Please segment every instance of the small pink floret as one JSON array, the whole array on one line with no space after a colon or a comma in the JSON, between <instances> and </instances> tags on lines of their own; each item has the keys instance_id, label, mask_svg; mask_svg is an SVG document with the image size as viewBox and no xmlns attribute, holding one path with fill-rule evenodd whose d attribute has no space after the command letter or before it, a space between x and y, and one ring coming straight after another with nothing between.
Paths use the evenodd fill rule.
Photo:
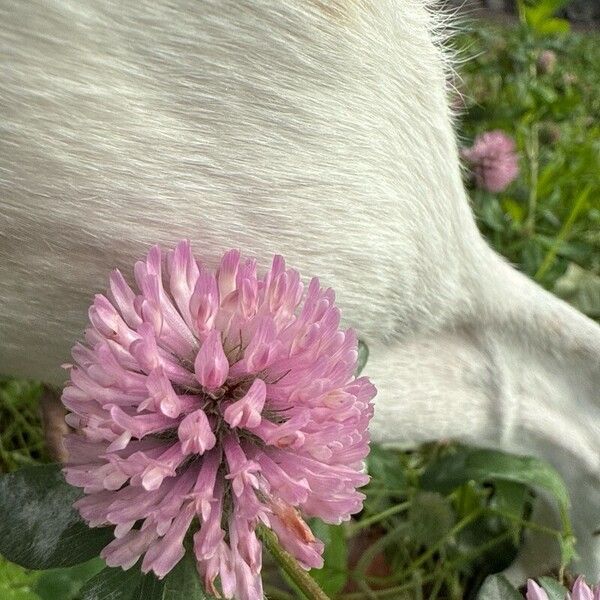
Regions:
<instances>
[{"instance_id":1,"label":"small pink floret","mask_svg":"<svg viewBox=\"0 0 600 600\"><path fill-rule=\"evenodd\" d=\"M232 427L239 427L251 429L256 427L261 424L262 419L261 414L265 404L266 396L266 385L262 379L255 379L248 391L243 397L226 408L223 414L226 422Z\"/></svg>"},{"instance_id":2,"label":"small pink floret","mask_svg":"<svg viewBox=\"0 0 600 600\"><path fill-rule=\"evenodd\" d=\"M270 526L283 546L306 568L321 567L323 545L312 533L305 519L314 516L330 523L340 523L362 509L363 495L356 490L369 481L362 468L369 446L367 427L373 412L371 401L376 392L367 377L356 378L357 340L352 330L339 330L340 318L332 290L322 289L315 278L305 290L299 274L276 255L269 271L259 277L255 260L244 259L236 249L226 253L215 271L208 268L193 256L190 243L184 240L163 260L159 247L152 248L146 259L134 265L136 286L130 286L118 270L111 274L109 296L97 295L89 311L90 323L84 343L75 345L63 402L70 412L66 419L76 430L66 441L70 457L64 472L68 481L86 493L75 505L91 527L113 525L115 538L101 553L108 565L129 568L141 561L141 569L163 578L184 555L184 540L191 528L196 564L207 591L219 597L262 600L261 564L262 548L255 532L259 523Z\"/></svg>"},{"instance_id":3,"label":"small pink floret","mask_svg":"<svg viewBox=\"0 0 600 600\"><path fill-rule=\"evenodd\" d=\"M224 352L219 332L213 328L206 338L196 357L194 365L196 377L201 386L207 390L214 390L220 387L225 381L227 377L229 369L229 364L226 356Z\"/></svg>"}]
</instances>

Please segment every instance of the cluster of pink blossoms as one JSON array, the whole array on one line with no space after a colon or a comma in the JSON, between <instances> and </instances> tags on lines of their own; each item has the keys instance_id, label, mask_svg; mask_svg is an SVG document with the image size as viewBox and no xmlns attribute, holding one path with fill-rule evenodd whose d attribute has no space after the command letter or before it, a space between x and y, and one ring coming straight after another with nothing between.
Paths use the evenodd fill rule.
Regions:
<instances>
[{"instance_id":1,"label":"cluster of pink blossoms","mask_svg":"<svg viewBox=\"0 0 600 600\"><path fill-rule=\"evenodd\" d=\"M587 585L583 577L578 577L574 583L571 591L564 600L600 600L600 585L591 587ZM526 596L527 600L549 600L547 593L534 581L530 579L527 583L527 589Z\"/></svg>"},{"instance_id":2,"label":"cluster of pink blossoms","mask_svg":"<svg viewBox=\"0 0 600 600\"><path fill-rule=\"evenodd\" d=\"M501 192L516 179L519 173L518 158L514 140L502 131L494 130L477 136L472 147L461 150L461 156L468 162L478 187L493 193Z\"/></svg>"},{"instance_id":3,"label":"cluster of pink blossoms","mask_svg":"<svg viewBox=\"0 0 600 600\"><path fill-rule=\"evenodd\" d=\"M144 555L140 569L164 577L184 555L185 536L190 532L199 572L209 592L242 600L262 600L261 545L254 530L260 522L274 531L280 542L306 568L321 567L323 544L314 537L302 516L318 517L329 523L340 523L361 509L364 496L356 490L369 480L362 468L369 442L367 431L375 389L367 378L354 378L358 343L354 331L339 331L340 317L331 289L323 290L314 278L305 293L298 272L286 268L283 258L275 256L270 271L258 278L255 260L242 260L237 250L225 253L216 274L195 260L188 242L182 242L166 257L167 273L163 276L160 248L152 248L145 261L135 264L136 294L117 270L111 274L109 297L97 295L89 311L91 326L85 332L85 343L73 347L74 364L62 400L70 412L66 420L77 431L66 438L69 460L65 473L68 483L83 488L86 495L75 505L91 527L113 525L115 538L101 553L108 565L130 568Z\"/></svg>"}]
</instances>

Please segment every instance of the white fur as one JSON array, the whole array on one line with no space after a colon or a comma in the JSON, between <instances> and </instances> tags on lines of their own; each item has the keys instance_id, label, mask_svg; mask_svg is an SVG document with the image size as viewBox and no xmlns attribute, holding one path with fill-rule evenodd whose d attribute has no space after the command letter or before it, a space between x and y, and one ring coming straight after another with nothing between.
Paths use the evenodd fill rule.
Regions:
<instances>
[{"instance_id":1,"label":"white fur","mask_svg":"<svg viewBox=\"0 0 600 600\"><path fill-rule=\"evenodd\" d=\"M558 465L572 486L584 568L596 575L600 564L600 546L590 535L600 521L600 398L600 330L596 325L517 274L486 246L476 230L463 187L446 95L446 61L438 42L440 21L420 0L48 0L0 1L0 372L59 382L73 341L81 336L92 293L104 290L108 271L116 266L127 272L152 243L171 245L180 238L191 238L196 251L212 264L224 249L237 246L266 266L272 253L283 253L289 264L335 288L347 323L355 326L371 348L369 372L380 389L373 426L375 440L403 444L445 437L542 456Z\"/></svg>"}]
</instances>

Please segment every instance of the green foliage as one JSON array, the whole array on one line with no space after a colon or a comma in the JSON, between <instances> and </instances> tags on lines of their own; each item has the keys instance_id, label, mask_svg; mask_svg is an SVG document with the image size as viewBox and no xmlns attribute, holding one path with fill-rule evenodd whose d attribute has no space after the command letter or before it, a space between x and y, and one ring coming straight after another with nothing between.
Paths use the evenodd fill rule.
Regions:
<instances>
[{"instance_id":1,"label":"green foliage","mask_svg":"<svg viewBox=\"0 0 600 600\"><path fill-rule=\"evenodd\" d=\"M548 600L564 600L567 598L568 590L557 582L556 580L549 577L540 577L538 582L542 587L545 591L548 596Z\"/></svg>"},{"instance_id":2,"label":"green foliage","mask_svg":"<svg viewBox=\"0 0 600 600\"><path fill-rule=\"evenodd\" d=\"M472 204L482 231L495 248L523 271L551 290L572 263L585 275L574 281L568 298L580 298L580 292L594 276L600 275L600 111L600 70L600 46L597 35L568 34L538 36L532 24L535 19L550 19L558 3L536 3L523 9L529 20L512 30L479 26L471 32L457 37L453 43L461 50L464 61L460 71L464 110L461 116L461 137L467 146L477 134L499 128L515 139L519 150L521 174L503 193L495 194L471 187ZM553 51L557 64L543 68L537 63L543 50ZM591 306L585 302L577 305L587 312Z\"/></svg>"},{"instance_id":3,"label":"green foliage","mask_svg":"<svg viewBox=\"0 0 600 600\"><path fill-rule=\"evenodd\" d=\"M54 569L43 571L31 571L7 561L0 557L0 599L5 600L80 600L79 592L84 583L104 567L103 561L97 558L83 564L68 568Z\"/></svg>"},{"instance_id":4,"label":"green foliage","mask_svg":"<svg viewBox=\"0 0 600 600\"><path fill-rule=\"evenodd\" d=\"M164 578L162 596L157 600L214 600L214 598L202 590L194 558L191 549L169 574ZM145 599L145 597L140 596L140 600Z\"/></svg>"},{"instance_id":5,"label":"green foliage","mask_svg":"<svg viewBox=\"0 0 600 600\"><path fill-rule=\"evenodd\" d=\"M310 573L332 599L361 600L367 594L428 595L432 598L461 598L476 591L486 574L500 571L513 562L526 528L538 529L563 545L565 565L572 555L572 539L566 511L568 499L564 485L553 469L536 459L512 456L498 452L435 444L410 453L374 447L368 466L373 478L367 487L363 513L351 525L333 526L314 520L311 529L325 542L324 568ZM0 553L28 568L51 568L30 582L26 571L7 565L25 584L12 586L11 593L28 600L205 600L192 555L188 554L164 580L140 573L139 565L125 572L120 569L104 568L98 560L69 569L55 567L78 564L96 555L113 536L109 529L87 529L71 506L80 493L67 485L55 464L28 467L0 477ZM536 489L545 489L563 510L563 529L553 530L530 521L531 502ZM294 597L280 588L280 582L268 580L269 594L288 599ZM351 550L366 535L373 539L358 556L350 558ZM385 568L382 574L371 570L378 561ZM346 591L348 586L358 586L359 592Z\"/></svg>"},{"instance_id":6,"label":"green foliage","mask_svg":"<svg viewBox=\"0 0 600 600\"><path fill-rule=\"evenodd\" d=\"M202 591L192 556L188 553L163 580L157 579L153 574L143 575L138 564L125 572L119 568L105 568L86 583L81 590L81 600L211 600L209 596Z\"/></svg>"},{"instance_id":7,"label":"green foliage","mask_svg":"<svg viewBox=\"0 0 600 600\"><path fill-rule=\"evenodd\" d=\"M554 289L554 293L561 297L586 314L595 319L600 319L600 276L594 274L585 270L573 263L569 263L567 270L556 282Z\"/></svg>"},{"instance_id":8,"label":"green foliage","mask_svg":"<svg viewBox=\"0 0 600 600\"><path fill-rule=\"evenodd\" d=\"M68 568L46 570L42 572L37 579L34 588L40 600L75 600L79 597L79 593L84 583L103 569L104 565L103 561L97 558L85 563Z\"/></svg>"},{"instance_id":9,"label":"green foliage","mask_svg":"<svg viewBox=\"0 0 600 600\"><path fill-rule=\"evenodd\" d=\"M525 486L544 490L551 494L557 502L563 525L563 535L558 538L564 565L568 564L575 555L574 542L568 516L569 503L568 491L559 474L549 465L535 458L510 455L497 451L458 447L452 453L429 465L422 477L422 483L425 488L446 492L471 481L482 484L496 482L496 506L491 508L498 516L505 516L510 519L519 518L525 506ZM507 482L518 485L506 486Z\"/></svg>"},{"instance_id":10,"label":"green foliage","mask_svg":"<svg viewBox=\"0 0 600 600\"><path fill-rule=\"evenodd\" d=\"M570 32L570 26L568 21L558 18L554 16L556 12L567 4L569 0L537 0L533 2L527 2L523 0L517 2L520 15L531 31L540 36L564 34Z\"/></svg>"},{"instance_id":11,"label":"green foliage","mask_svg":"<svg viewBox=\"0 0 600 600\"><path fill-rule=\"evenodd\" d=\"M73 502L82 495L80 491L66 483L58 466L52 463L25 468L0 476L0 554L17 564L32 569L50 569L37 578L34 589L18 587L12 584L11 593L18 594L15 599L35 600L104 600L206 600L210 598L202 590L193 559L189 552L162 581L152 575L142 575L138 566L125 572L120 569L102 568L103 564L98 559L82 564L96 557L100 551L114 536L111 528L88 528L73 508ZM26 572L7 562L4 574L12 572L25 578ZM70 569L54 569L52 568L80 565ZM25 596L26 591L31 597Z\"/></svg>"},{"instance_id":12,"label":"green foliage","mask_svg":"<svg viewBox=\"0 0 600 600\"><path fill-rule=\"evenodd\" d=\"M323 556L325 565L322 569L315 569L311 570L311 575L327 595L334 596L343 590L347 580L348 549L346 537L343 527L328 525L315 518L310 524L315 536L322 540L325 544L325 548Z\"/></svg>"},{"instance_id":13,"label":"green foliage","mask_svg":"<svg viewBox=\"0 0 600 600\"><path fill-rule=\"evenodd\" d=\"M338 598L350 600L372 597L398 597L463 598L472 597L487 575L505 569L515 558L526 530L533 529L547 534L549 543L565 544L564 562L569 563L573 541L566 512L568 501L564 483L553 469L538 460L508 455L500 452L434 444L411 453L375 448L368 465L373 479L367 488L364 509L357 522L345 530L350 540L357 540L367 529L378 533L376 540L350 570L350 579L360 586L361 592L343 593ZM532 503L537 489L550 494L563 511L564 521L561 530L554 530L531 521ZM383 576L370 574L370 567L376 555L383 555L390 574ZM488 593L503 588L504 581L491 580L487 583ZM490 595L485 598L511 597Z\"/></svg>"},{"instance_id":14,"label":"green foliage","mask_svg":"<svg viewBox=\"0 0 600 600\"><path fill-rule=\"evenodd\" d=\"M368 347L364 341L359 340L358 345L358 357L357 362L356 375L359 376L363 370L368 360L369 352Z\"/></svg>"},{"instance_id":15,"label":"green foliage","mask_svg":"<svg viewBox=\"0 0 600 600\"><path fill-rule=\"evenodd\" d=\"M0 557L0 597L3 600L40 600L39 596L35 593L34 589L36 581L39 575L38 573L31 572L9 562Z\"/></svg>"},{"instance_id":16,"label":"green foliage","mask_svg":"<svg viewBox=\"0 0 600 600\"><path fill-rule=\"evenodd\" d=\"M451 506L449 499L436 492L423 491L419 490L415 495L408 511L408 519L410 526L409 534L414 543L428 547L432 546L441 541L448 535L455 522L455 514Z\"/></svg>"},{"instance_id":17,"label":"green foliage","mask_svg":"<svg viewBox=\"0 0 600 600\"><path fill-rule=\"evenodd\" d=\"M119 568L109 568L107 567L88 581L83 587L81 591L81 596L82 600L133 600L133 594L138 588L142 579L142 575L139 569L134 568L124 571Z\"/></svg>"},{"instance_id":18,"label":"green foliage","mask_svg":"<svg viewBox=\"0 0 600 600\"><path fill-rule=\"evenodd\" d=\"M559 474L551 467L539 459L506 454L500 451L462 447L456 447L449 453L428 465L422 477L422 484L427 489L432 489L443 492L447 492L469 481L484 483L490 480L508 481L545 488L557 499L562 510L566 512L569 506L568 492Z\"/></svg>"},{"instance_id":19,"label":"green foliage","mask_svg":"<svg viewBox=\"0 0 600 600\"><path fill-rule=\"evenodd\" d=\"M44 569L70 566L82 563L96 557L101 549L112 539L112 530L102 528L88 528L71 505L80 495L80 491L66 483L57 465L41 465L26 468L0 476L0 553L9 560L30 569Z\"/></svg>"},{"instance_id":20,"label":"green foliage","mask_svg":"<svg viewBox=\"0 0 600 600\"><path fill-rule=\"evenodd\" d=\"M522 596L503 575L491 575L486 579L477 596L477 600L522 600Z\"/></svg>"},{"instance_id":21,"label":"green foliage","mask_svg":"<svg viewBox=\"0 0 600 600\"><path fill-rule=\"evenodd\" d=\"M23 466L34 464L46 458L44 439L41 428L38 403L43 387L38 383L12 379L0 379L0 473L14 470Z\"/></svg>"}]
</instances>

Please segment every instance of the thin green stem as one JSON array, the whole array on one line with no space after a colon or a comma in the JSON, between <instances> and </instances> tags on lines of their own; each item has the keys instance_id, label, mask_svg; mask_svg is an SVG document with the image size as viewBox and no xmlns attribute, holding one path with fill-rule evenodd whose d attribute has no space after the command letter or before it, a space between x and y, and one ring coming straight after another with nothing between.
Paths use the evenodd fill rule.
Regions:
<instances>
[{"instance_id":1,"label":"thin green stem","mask_svg":"<svg viewBox=\"0 0 600 600\"><path fill-rule=\"evenodd\" d=\"M541 279L552 265L560 248L570 235L572 228L587 200L592 188L589 183L578 196L572 207L568 217L562 226L545 256L540 266L534 276L537 281Z\"/></svg>"},{"instance_id":2,"label":"thin green stem","mask_svg":"<svg viewBox=\"0 0 600 600\"><path fill-rule=\"evenodd\" d=\"M364 580L366 571L373 561L376 555L392 540L404 532L408 526L407 524L403 524L388 532L368 547L358 562L354 571L353 578L357 581ZM359 577L355 577L357 573Z\"/></svg>"},{"instance_id":3,"label":"thin green stem","mask_svg":"<svg viewBox=\"0 0 600 600\"><path fill-rule=\"evenodd\" d=\"M437 575L433 581L432 589L429 596L429 600L435 600L437 597L441 588L444 583L445 579L445 574L444 570L442 566L446 559L445 553L441 548L440 553L441 561L437 564L433 574Z\"/></svg>"},{"instance_id":4,"label":"thin green stem","mask_svg":"<svg viewBox=\"0 0 600 600\"><path fill-rule=\"evenodd\" d=\"M264 590L269 599L270 600L294 600L294 597L290 594L274 586L269 585L265 585Z\"/></svg>"},{"instance_id":5,"label":"thin green stem","mask_svg":"<svg viewBox=\"0 0 600 600\"><path fill-rule=\"evenodd\" d=\"M403 496L407 494L407 489L400 489L388 488L384 486L375 486L371 485L367 488L362 490L362 492L368 495L373 494L380 494L384 496L388 496L392 495L397 496Z\"/></svg>"},{"instance_id":6,"label":"thin green stem","mask_svg":"<svg viewBox=\"0 0 600 600\"><path fill-rule=\"evenodd\" d=\"M442 569L444 573L449 573L457 566L466 561L468 561L483 553L509 538L512 532L505 532L474 549L474 550L461 556L454 560L446 562ZM399 593L413 589L414 591L414 580L394 587L381 590L373 591L373 594L378 600L382 598L392 598L397 599ZM364 596L359 593L350 593L339 596L339 600L364 600ZM421 584L429 582L435 579L438 575L436 572L420 577Z\"/></svg>"},{"instance_id":7,"label":"thin green stem","mask_svg":"<svg viewBox=\"0 0 600 600\"><path fill-rule=\"evenodd\" d=\"M472 551L464 554L454 560L449 562L445 567L446 571L466 561L469 561L490 549L508 539L512 536L512 532L508 531L500 535L479 546Z\"/></svg>"},{"instance_id":8,"label":"thin green stem","mask_svg":"<svg viewBox=\"0 0 600 600\"><path fill-rule=\"evenodd\" d=\"M481 511L478 510L466 516L453 527L444 537L431 547L410 565L408 571L412 571L420 566L430 558L450 539L451 539L465 527L475 520L481 515Z\"/></svg>"},{"instance_id":9,"label":"thin green stem","mask_svg":"<svg viewBox=\"0 0 600 600\"><path fill-rule=\"evenodd\" d=\"M383 585L408 579L414 571L435 555L447 542L469 524L476 519L482 514L482 510L478 510L465 517L460 521L445 535L436 544L432 545L429 549L415 560L409 564L407 568L400 572L386 577L370 577L369 580ZM390 534L385 535L369 548L357 566L357 570L361 563L371 551L372 548L383 542L384 547L389 540L387 538ZM389 533L393 533L397 530L395 530Z\"/></svg>"},{"instance_id":10,"label":"thin green stem","mask_svg":"<svg viewBox=\"0 0 600 600\"><path fill-rule=\"evenodd\" d=\"M535 233L535 229L537 206L537 193L539 173L539 125L533 122L529 134L529 138L526 145L526 149L529 166L530 175L529 180L529 189L528 212L525 227L527 233L530 237Z\"/></svg>"},{"instance_id":11,"label":"thin green stem","mask_svg":"<svg viewBox=\"0 0 600 600\"><path fill-rule=\"evenodd\" d=\"M484 513L503 517L516 523L524 527L555 537L562 538L563 536L563 532L551 528L534 522L525 520L518 516L488 507L484 509Z\"/></svg>"},{"instance_id":12,"label":"thin green stem","mask_svg":"<svg viewBox=\"0 0 600 600\"><path fill-rule=\"evenodd\" d=\"M372 593L374 597L378 599L383 598L392 597L396 600L399 598L398 594L412 590L414 590L414 580L407 583L382 590L373 590ZM351 592L339 596L339 600L364 600L364 592ZM434 574L423 576L420 580L421 584L428 582L434 579Z\"/></svg>"},{"instance_id":13,"label":"thin green stem","mask_svg":"<svg viewBox=\"0 0 600 600\"><path fill-rule=\"evenodd\" d=\"M376 514L361 520L348 527L348 534L351 536L361 530L379 522L393 515L403 512L409 508L412 502L408 501L389 508Z\"/></svg>"},{"instance_id":14,"label":"thin green stem","mask_svg":"<svg viewBox=\"0 0 600 600\"><path fill-rule=\"evenodd\" d=\"M258 533L263 542L273 557L302 593L310 600L329 600L328 596L326 595L311 576L300 565L296 559L281 546L276 536L271 530L264 526L258 527Z\"/></svg>"},{"instance_id":15,"label":"thin green stem","mask_svg":"<svg viewBox=\"0 0 600 600\"><path fill-rule=\"evenodd\" d=\"M525 13L525 6L523 0L517 0L517 4L518 12L519 19L522 25L527 25L527 23Z\"/></svg>"}]
</instances>

